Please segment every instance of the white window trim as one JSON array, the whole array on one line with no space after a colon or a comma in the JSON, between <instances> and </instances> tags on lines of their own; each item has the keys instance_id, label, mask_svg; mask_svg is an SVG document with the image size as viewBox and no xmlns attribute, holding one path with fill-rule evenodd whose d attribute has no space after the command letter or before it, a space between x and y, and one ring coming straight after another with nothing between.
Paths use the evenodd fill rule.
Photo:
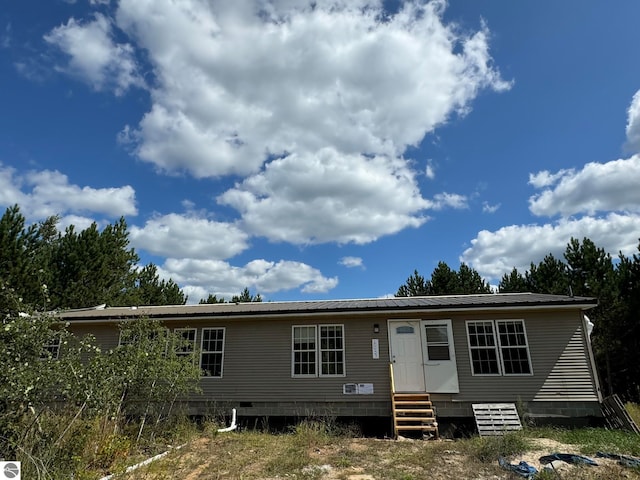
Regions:
<instances>
[{"instance_id":1,"label":"white window trim","mask_svg":"<svg viewBox=\"0 0 640 480\"><path fill-rule=\"evenodd\" d=\"M200 349L200 358L199 365L202 371L202 361L204 353L221 353L221 367L219 376L207 375L202 375L201 378L206 379L219 379L223 378L224 370L224 363L226 340L226 327L204 327L202 329ZM221 352L214 351L204 350L204 330L222 330L223 333L222 348Z\"/></svg>"},{"instance_id":2,"label":"white window trim","mask_svg":"<svg viewBox=\"0 0 640 480\"><path fill-rule=\"evenodd\" d=\"M335 378L346 377L346 348L345 329L344 324L328 324L306 325L292 325L291 332L291 374L292 378L317 378L321 377L326 378ZM343 373L339 374L322 374L321 354L322 350L320 345L320 331L322 327L340 327L342 331L342 367ZM295 374L295 367L294 332L296 328L308 328L313 327L315 331L315 358L316 374ZM329 350L333 352L338 350Z\"/></svg>"},{"instance_id":3,"label":"white window trim","mask_svg":"<svg viewBox=\"0 0 640 480\"><path fill-rule=\"evenodd\" d=\"M472 376L477 377L497 377L501 376L512 377L522 377L533 376L533 365L532 363L525 323L524 319L502 319L498 320L466 320L465 325L470 366ZM530 373L517 373L509 374L505 373L504 359L502 353L502 347L498 332L498 324L506 322L520 322L522 326L525 339L525 345L520 347L526 347L527 357L529 365ZM487 349L491 347L472 347L470 341L468 324L490 322L492 325L492 332L494 339L494 349L496 352L496 356L498 363L498 368L499 372L494 374L488 373L474 373L472 351L473 349ZM510 348L508 344L505 348Z\"/></svg>"},{"instance_id":4,"label":"white window trim","mask_svg":"<svg viewBox=\"0 0 640 480\"><path fill-rule=\"evenodd\" d=\"M173 333L181 335L183 331L184 332L188 332L192 331L196 333L194 333L193 347L193 351L191 352L180 352L176 351L176 355L181 356L183 356L191 354L195 352L197 343L198 329L196 328L190 328L187 327L183 328L174 328Z\"/></svg>"}]
</instances>

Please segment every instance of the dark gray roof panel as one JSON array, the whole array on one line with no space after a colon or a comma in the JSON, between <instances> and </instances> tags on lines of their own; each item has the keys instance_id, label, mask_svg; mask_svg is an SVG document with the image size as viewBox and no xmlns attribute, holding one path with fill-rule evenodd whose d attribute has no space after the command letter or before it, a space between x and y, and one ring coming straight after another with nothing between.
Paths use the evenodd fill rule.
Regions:
<instances>
[{"instance_id":1,"label":"dark gray roof panel","mask_svg":"<svg viewBox=\"0 0 640 480\"><path fill-rule=\"evenodd\" d=\"M127 307L100 307L65 311L58 314L64 320L99 320L118 319L143 315L158 318L168 317L235 316L270 316L280 314L308 314L338 312L394 311L429 310L444 309L449 310L524 307L574 306L578 308L589 308L598 304L595 298L527 293L504 294L455 295L418 297L402 297L366 299L247 303L153 306Z\"/></svg>"}]
</instances>

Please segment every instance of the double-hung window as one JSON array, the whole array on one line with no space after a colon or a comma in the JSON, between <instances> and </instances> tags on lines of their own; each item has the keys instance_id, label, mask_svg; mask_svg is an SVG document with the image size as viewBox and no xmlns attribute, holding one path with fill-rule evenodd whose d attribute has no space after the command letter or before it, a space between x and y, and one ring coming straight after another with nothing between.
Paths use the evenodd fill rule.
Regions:
<instances>
[{"instance_id":1,"label":"double-hung window","mask_svg":"<svg viewBox=\"0 0 640 480\"><path fill-rule=\"evenodd\" d=\"M162 344L162 348L166 351L168 338L168 331L165 327L160 329L155 329L145 333L144 337L140 337L138 332L133 329L125 329L120 331L119 341L118 346L129 346L133 345L138 346L142 345L143 348L148 348L155 345L156 340Z\"/></svg>"},{"instance_id":2,"label":"double-hung window","mask_svg":"<svg viewBox=\"0 0 640 480\"><path fill-rule=\"evenodd\" d=\"M202 328L200 364L204 376L208 377L221 378L223 371L224 343L225 330L222 326L218 328Z\"/></svg>"},{"instance_id":3,"label":"double-hung window","mask_svg":"<svg viewBox=\"0 0 640 480\"><path fill-rule=\"evenodd\" d=\"M507 321L496 321L502 362L502 366L504 375L528 375L532 373L531 364L529 356L528 344L523 320L509 320Z\"/></svg>"},{"instance_id":4,"label":"double-hung window","mask_svg":"<svg viewBox=\"0 0 640 480\"><path fill-rule=\"evenodd\" d=\"M345 376L344 325L306 325L304 326L292 326L292 375L296 377Z\"/></svg>"},{"instance_id":5,"label":"double-hung window","mask_svg":"<svg viewBox=\"0 0 640 480\"><path fill-rule=\"evenodd\" d=\"M182 339L182 341L176 348L176 356L187 356L193 354L197 335L197 329L193 328L174 328L174 333L178 336L178 340Z\"/></svg>"},{"instance_id":6,"label":"double-hung window","mask_svg":"<svg viewBox=\"0 0 640 480\"><path fill-rule=\"evenodd\" d=\"M528 375L532 374L531 362L526 333L523 320L488 320L484 321L466 321L471 365L473 375Z\"/></svg>"},{"instance_id":7,"label":"double-hung window","mask_svg":"<svg viewBox=\"0 0 640 480\"><path fill-rule=\"evenodd\" d=\"M43 346L43 350L40 358L41 360L52 359L58 359L59 355L60 347L60 338L58 335L54 335L49 339L48 343Z\"/></svg>"}]
</instances>

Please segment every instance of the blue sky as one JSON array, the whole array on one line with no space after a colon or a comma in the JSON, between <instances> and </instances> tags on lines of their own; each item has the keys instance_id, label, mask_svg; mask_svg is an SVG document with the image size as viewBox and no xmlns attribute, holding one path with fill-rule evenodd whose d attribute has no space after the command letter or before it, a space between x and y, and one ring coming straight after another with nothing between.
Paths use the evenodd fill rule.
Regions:
<instances>
[{"instance_id":1,"label":"blue sky","mask_svg":"<svg viewBox=\"0 0 640 480\"><path fill-rule=\"evenodd\" d=\"M640 60L636 45L640 2L622 0L614 7L593 1L483 1L417 2L249 0L244 1L92 0L34 2L2 2L0 24L0 208L18 203L31 223L58 213L62 226L104 225L124 215L142 263L155 262L163 276L175 279L194 303L209 293L230 297L247 286L268 300L378 297L393 294L415 268L427 277L440 260L455 268L464 260L493 284L514 266L522 270L551 252L560 257L570 237L588 237L614 255L636 253L640 231Z\"/></svg>"}]
</instances>

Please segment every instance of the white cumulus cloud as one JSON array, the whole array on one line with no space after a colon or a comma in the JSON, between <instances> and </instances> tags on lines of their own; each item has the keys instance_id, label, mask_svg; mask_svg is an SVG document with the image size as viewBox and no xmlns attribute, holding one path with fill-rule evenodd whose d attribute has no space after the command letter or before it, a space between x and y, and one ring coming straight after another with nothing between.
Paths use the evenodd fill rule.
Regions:
<instances>
[{"instance_id":1,"label":"white cumulus cloud","mask_svg":"<svg viewBox=\"0 0 640 480\"><path fill-rule=\"evenodd\" d=\"M137 211L134 188L128 185L120 187L96 188L71 184L67 176L57 171L46 170L36 171L29 171L23 174L17 174L15 169L0 164L0 205L8 206L14 204L19 204L23 213L27 218L36 219L42 219L54 215L62 215L83 213L100 214L113 218L125 215L137 215Z\"/></svg>"},{"instance_id":2,"label":"white cumulus cloud","mask_svg":"<svg viewBox=\"0 0 640 480\"><path fill-rule=\"evenodd\" d=\"M542 188L551 186L564 176L572 175L574 174L574 170L563 169L555 173L552 173L546 170L538 172L534 174L530 174L528 183L536 188Z\"/></svg>"},{"instance_id":3,"label":"white cumulus cloud","mask_svg":"<svg viewBox=\"0 0 640 480\"><path fill-rule=\"evenodd\" d=\"M466 115L481 90L505 91L512 84L503 80L490 55L488 26L468 31L444 20L445 0L403 2L395 12L384 11L383 2L375 0L271 1L254 0L222 1L121 0L110 9L112 16L98 13L86 21L72 19L49 32L44 38L70 56L65 70L74 73L99 90L112 89L120 95L133 85L143 85L136 59L144 59L151 107L138 122L124 126L117 138L133 155L167 173L185 173L198 178L236 175L245 179L219 197L219 202L240 211L242 228L250 234L297 244L328 242L363 243L425 223L424 209L466 208L466 197L444 193L431 200L424 200L416 183L412 160L403 158L408 148L419 145L425 136L455 115ZM435 175L430 163L424 173L430 179ZM307 169L320 176L313 179Z\"/></svg>"},{"instance_id":4,"label":"white cumulus cloud","mask_svg":"<svg viewBox=\"0 0 640 480\"><path fill-rule=\"evenodd\" d=\"M57 47L69 57L68 64L58 68L79 77L88 83L96 90L113 89L117 95L122 95L132 86L142 86L144 83L137 71L133 46L126 43L116 43L113 39L111 20L104 15L97 13L91 21L81 22L71 17L67 23L59 26L50 31L44 38L48 43Z\"/></svg>"},{"instance_id":5,"label":"white cumulus cloud","mask_svg":"<svg viewBox=\"0 0 640 480\"><path fill-rule=\"evenodd\" d=\"M516 266L522 273L529 269L531 262L537 263L550 253L561 259L571 238L582 240L585 236L614 257L620 252L629 255L636 253L640 226L640 153L629 158L601 163L594 162L585 164L582 169L562 169L557 172L541 171L529 175L529 184L543 191L529 197L529 209L534 215L551 217L558 215L559 219L553 223L506 226L495 231L482 230L471 242L471 247L465 250L459 259L474 267L483 276L496 280ZM640 132L640 90L634 97L628 113L627 137L631 145L634 141L635 135Z\"/></svg>"},{"instance_id":6,"label":"white cumulus cloud","mask_svg":"<svg viewBox=\"0 0 640 480\"><path fill-rule=\"evenodd\" d=\"M275 262L258 259L241 266L233 266L226 262L219 260L205 260L168 258L159 270L163 278L171 278L178 283L189 296L189 301L196 303L210 293L229 299L246 287L261 294L297 288L306 293L321 293L329 291L338 284L338 279L334 277L330 278L324 277L320 271L304 263L284 260Z\"/></svg>"},{"instance_id":7,"label":"white cumulus cloud","mask_svg":"<svg viewBox=\"0 0 640 480\"><path fill-rule=\"evenodd\" d=\"M530 183L535 186L544 186L548 187L542 192L533 196L529 200L529 208L532 213L539 216L551 216L555 215L568 216L580 213L592 215L597 212L610 211L621 211L640 212L640 155L635 155L630 158L612 161L605 163L588 163L580 170L562 170L556 174L550 174L546 171L530 176Z\"/></svg>"},{"instance_id":8,"label":"white cumulus cloud","mask_svg":"<svg viewBox=\"0 0 640 480\"><path fill-rule=\"evenodd\" d=\"M418 227L427 220L419 213L430 205L421 197L412 172L401 159L378 156L371 158L360 155L343 155L332 149L326 148L314 155L293 154L269 163L264 172L249 177L219 197L219 203L233 207L241 213L244 228L253 234L267 237L272 240L300 244L319 243L331 241L362 244L370 242L384 235L395 233L407 227Z\"/></svg>"},{"instance_id":9,"label":"white cumulus cloud","mask_svg":"<svg viewBox=\"0 0 640 480\"><path fill-rule=\"evenodd\" d=\"M460 209L464 209L468 208L468 199L466 196L458 194L444 192L435 195L433 200L429 202L428 208L435 210L442 210L446 208Z\"/></svg>"},{"instance_id":10,"label":"white cumulus cloud","mask_svg":"<svg viewBox=\"0 0 640 480\"><path fill-rule=\"evenodd\" d=\"M363 259L359 257L347 256L344 257L339 260L339 264L348 268L356 268L356 267L364 269L364 266Z\"/></svg>"},{"instance_id":11,"label":"white cumulus cloud","mask_svg":"<svg viewBox=\"0 0 640 480\"><path fill-rule=\"evenodd\" d=\"M133 245L155 255L160 255L165 257L220 260L235 256L247 248L248 235L232 224L214 221L192 215L183 215L173 213L155 217L147 221L143 227L134 226L130 227L130 237Z\"/></svg>"},{"instance_id":12,"label":"white cumulus cloud","mask_svg":"<svg viewBox=\"0 0 640 480\"><path fill-rule=\"evenodd\" d=\"M427 163L425 170L425 175L428 179L432 180L436 177L435 171L435 167L432 160L428 160Z\"/></svg>"},{"instance_id":13,"label":"white cumulus cloud","mask_svg":"<svg viewBox=\"0 0 640 480\"><path fill-rule=\"evenodd\" d=\"M558 259L562 256L571 237L581 239L587 237L614 256L619 252L629 255L637 252L638 236L640 229L640 215L634 214L625 215L614 213L610 213L603 218L585 217L578 219L560 219L557 223L538 225L514 225L503 227L496 231L482 230L471 242L471 247L464 251L460 260L472 266L483 276L494 279L500 279L503 274L515 267L522 272L529 269L531 262L537 263L543 259L546 254L553 253Z\"/></svg>"},{"instance_id":14,"label":"white cumulus cloud","mask_svg":"<svg viewBox=\"0 0 640 480\"><path fill-rule=\"evenodd\" d=\"M447 121L453 113L468 113L471 102L481 89L503 90L509 88L492 63L488 45L489 32L485 25L476 32L463 32L457 26L446 24L442 17L446 2L405 2L397 13L384 13L381 2L303 1L298 2L218 1L121 0L116 15L117 25L146 53L155 73L151 108L137 126L126 128L121 137L130 141L137 156L165 171L186 171L197 177L255 173L270 156L281 156L291 152L315 152L327 145L347 155L364 153L400 156L409 145L418 145L427 133Z\"/></svg>"},{"instance_id":15,"label":"white cumulus cloud","mask_svg":"<svg viewBox=\"0 0 640 480\"><path fill-rule=\"evenodd\" d=\"M628 116L626 128L626 134L627 140L626 147L633 152L636 153L640 152L640 89L635 94L628 109Z\"/></svg>"},{"instance_id":16,"label":"white cumulus cloud","mask_svg":"<svg viewBox=\"0 0 640 480\"><path fill-rule=\"evenodd\" d=\"M496 212L501 207L501 203L495 204L493 205L488 202L484 201L486 202L483 202L482 209L483 213L487 213L492 214Z\"/></svg>"}]
</instances>

